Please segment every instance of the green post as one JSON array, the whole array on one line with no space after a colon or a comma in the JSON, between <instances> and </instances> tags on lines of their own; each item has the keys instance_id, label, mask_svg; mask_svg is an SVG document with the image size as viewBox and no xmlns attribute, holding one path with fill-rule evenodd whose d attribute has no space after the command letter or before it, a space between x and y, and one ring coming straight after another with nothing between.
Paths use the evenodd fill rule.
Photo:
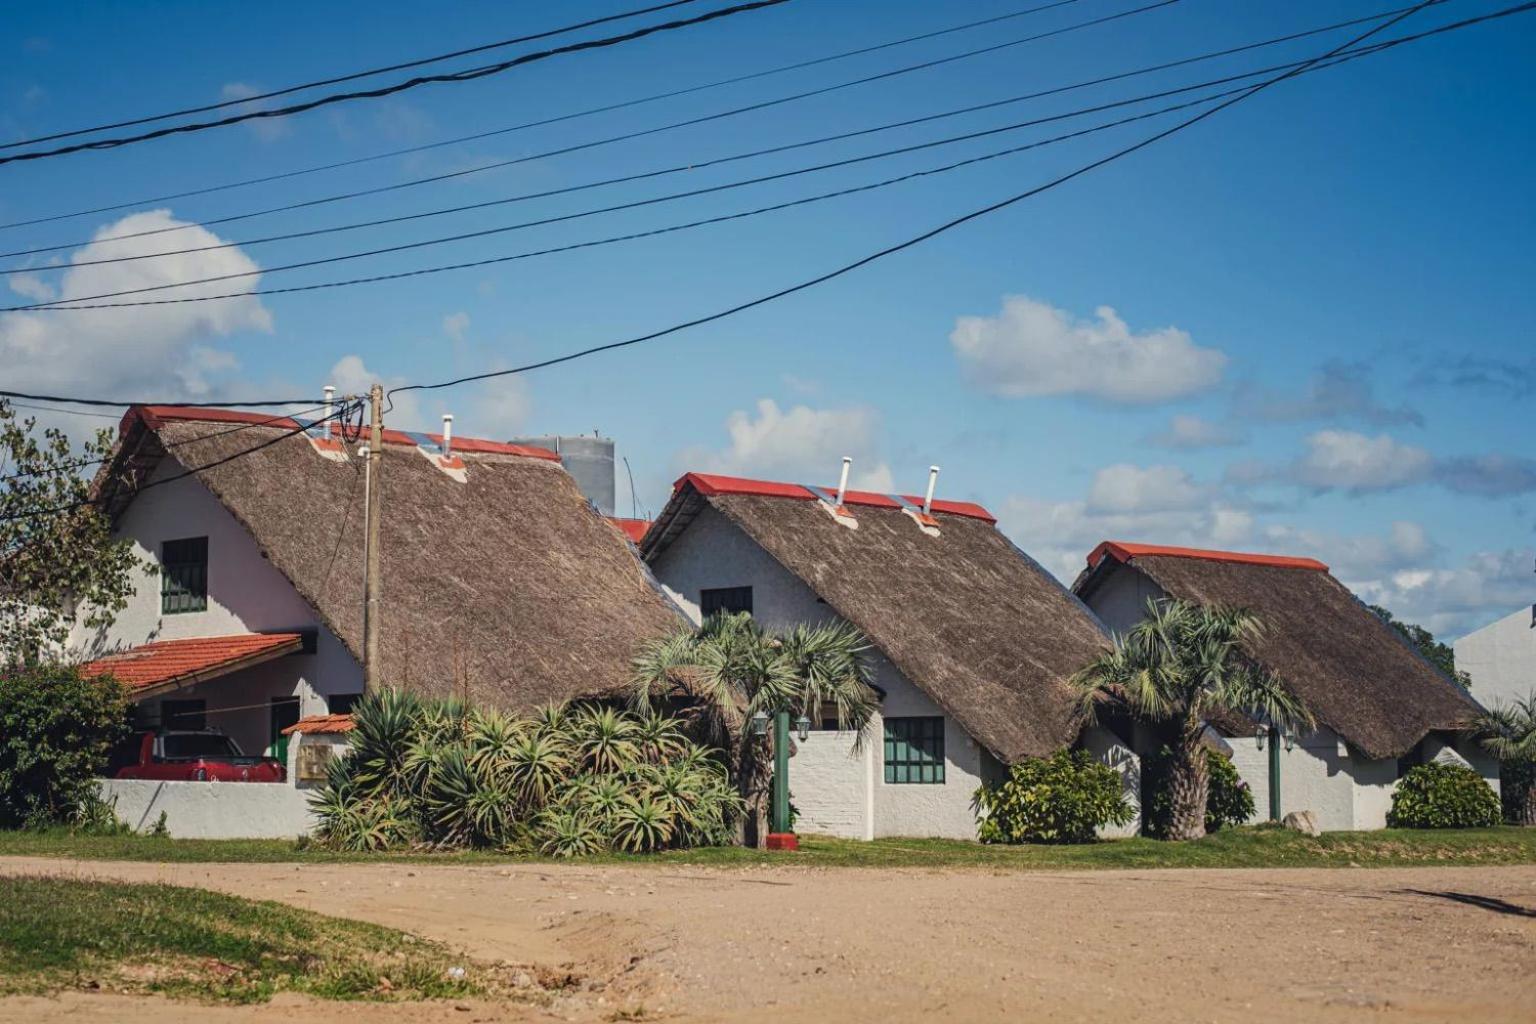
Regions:
<instances>
[{"instance_id":1,"label":"green post","mask_svg":"<svg viewBox=\"0 0 1536 1024\"><path fill-rule=\"evenodd\" d=\"M1268 769L1269 791L1269 820L1279 822L1282 817L1281 788L1281 731L1276 728L1269 728L1269 754Z\"/></svg>"},{"instance_id":2,"label":"green post","mask_svg":"<svg viewBox=\"0 0 1536 1024\"><path fill-rule=\"evenodd\" d=\"M780 710L774 716L774 764L771 813L771 833L786 833L791 832L789 807L788 767L790 722L788 711Z\"/></svg>"}]
</instances>

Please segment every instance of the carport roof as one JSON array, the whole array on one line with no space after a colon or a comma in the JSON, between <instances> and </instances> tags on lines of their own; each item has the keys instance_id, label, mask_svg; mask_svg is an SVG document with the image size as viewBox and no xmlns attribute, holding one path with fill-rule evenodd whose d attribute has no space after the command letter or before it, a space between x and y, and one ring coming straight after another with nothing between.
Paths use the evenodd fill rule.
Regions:
<instances>
[{"instance_id":1,"label":"carport roof","mask_svg":"<svg viewBox=\"0 0 1536 1024\"><path fill-rule=\"evenodd\" d=\"M208 680L288 654L301 651L304 641L303 634L292 632L276 633L255 633L158 641L101 657L82 666L82 674L89 676L109 675L125 685L135 700Z\"/></svg>"}]
</instances>

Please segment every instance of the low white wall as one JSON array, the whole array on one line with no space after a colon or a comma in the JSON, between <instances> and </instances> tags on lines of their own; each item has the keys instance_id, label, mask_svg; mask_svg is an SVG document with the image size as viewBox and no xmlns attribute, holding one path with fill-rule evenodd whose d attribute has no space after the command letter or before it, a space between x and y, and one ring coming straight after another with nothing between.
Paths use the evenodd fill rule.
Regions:
<instances>
[{"instance_id":1,"label":"low white wall","mask_svg":"<svg viewBox=\"0 0 1536 1024\"><path fill-rule=\"evenodd\" d=\"M875 775L877 738L867 738L863 749L854 750L856 735L851 732L817 731L810 733L805 741L795 741L795 751L789 763L790 797L797 813L795 828L797 832L829 835L844 838L866 840L874 838L873 788Z\"/></svg>"},{"instance_id":2,"label":"low white wall","mask_svg":"<svg viewBox=\"0 0 1536 1024\"><path fill-rule=\"evenodd\" d=\"M163 811L169 833L173 838L224 839L249 838L294 838L310 832L315 822L308 806L308 793L283 783L246 783L138 780L97 780L102 799L115 804L117 818L138 831L152 830Z\"/></svg>"},{"instance_id":3,"label":"low white wall","mask_svg":"<svg viewBox=\"0 0 1536 1024\"><path fill-rule=\"evenodd\" d=\"M1107 826L1100 829L1098 834L1104 838L1123 838L1139 834L1141 823L1141 797L1142 781L1141 762L1136 753L1111 731L1101 726L1090 726L1082 736L1082 745L1094 758L1116 770L1121 777L1121 793L1135 811L1135 816L1125 826Z\"/></svg>"}]
</instances>

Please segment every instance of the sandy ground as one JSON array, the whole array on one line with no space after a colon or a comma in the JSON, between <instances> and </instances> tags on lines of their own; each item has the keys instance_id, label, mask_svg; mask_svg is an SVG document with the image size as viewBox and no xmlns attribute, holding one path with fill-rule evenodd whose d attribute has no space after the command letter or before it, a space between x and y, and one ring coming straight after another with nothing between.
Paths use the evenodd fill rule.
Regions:
<instances>
[{"instance_id":1,"label":"sandy ground","mask_svg":"<svg viewBox=\"0 0 1536 1024\"><path fill-rule=\"evenodd\" d=\"M84 1024L231 1024L297 1014L308 1024L624 1020L725 1021L1135 1021L1139 1024L1210 1021L1536 1022L1536 867L1387 870L1233 870L1052 873L798 868L774 865L755 870L627 867L87 863L0 857L0 873L38 872L202 886L403 928L445 941L481 958L573 975L572 987L543 1004L335 1004L286 998L266 1007L226 1008L88 993L45 999L0 999L0 1021Z\"/></svg>"}]
</instances>

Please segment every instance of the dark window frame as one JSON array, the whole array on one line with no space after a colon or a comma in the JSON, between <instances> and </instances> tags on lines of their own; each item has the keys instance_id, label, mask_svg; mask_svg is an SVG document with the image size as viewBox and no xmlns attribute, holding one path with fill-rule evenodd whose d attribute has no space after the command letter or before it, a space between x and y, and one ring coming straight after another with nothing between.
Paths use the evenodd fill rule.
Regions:
<instances>
[{"instance_id":1,"label":"dark window frame","mask_svg":"<svg viewBox=\"0 0 1536 1024\"><path fill-rule=\"evenodd\" d=\"M744 612L749 615L753 613L753 587L749 586L741 586L700 589L700 606L701 618L706 618L723 610L734 614Z\"/></svg>"},{"instance_id":2,"label":"dark window frame","mask_svg":"<svg viewBox=\"0 0 1536 1024\"><path fill-rule=\"evenodd\" d=\"M326 696L328 713L333 714L349 714L353 712L357 703L361 700L363 695L360 691L351 693L333 694Z\"/></svg>"},{"instance_id":3,"label":"dark window frame","mask_svg":"<svg viewBox=\"0 0 1536 1024\"><path fill-rule=\"evenodd\" d=\"M208 554L209 547L207 535L166 540L161 543L161 611L162 615L194 613L207 610Z\"/></svg>"},{"instance_id":4,"label":"dark window frame","mask_svg":"<svg viewBox=\"0 0 1536 1024\"><path fill-rule=\"evenodd\" d=\"M884 783L894 785L917 784L945 785L945 720L943 716L904 716L884 718L883 727Z\"/></svg>"}]
</instances>

